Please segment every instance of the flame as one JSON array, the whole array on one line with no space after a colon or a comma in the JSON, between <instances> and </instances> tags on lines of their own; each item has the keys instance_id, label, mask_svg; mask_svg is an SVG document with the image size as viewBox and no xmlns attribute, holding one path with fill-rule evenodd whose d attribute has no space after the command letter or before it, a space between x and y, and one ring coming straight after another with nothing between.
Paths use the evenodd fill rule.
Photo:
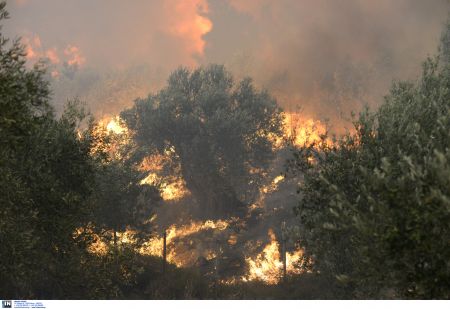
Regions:
<instances>
[{"instance_id":1,"label":"flame","mask_svg":"<svg viewBox=\"0 0 450 309\"><path fill-rule=\"evenodd\" d=\"M88 234L92 241L87 248L88 252L99 255L105 255L108 251L109 246L113 246L113 233L114 232L110 231L106 234L110 240L110 242L106 242L104 238L102 238L97 234L93 230L93 226L89 226L86 228L77 228L73 234L74 238L78 236L83 233ZM135 231L128 230L123 232L116 232L117 242L118 245L127 244L131 244L136 243L135 235Z\"/></svg>"},{"instance_id":2,"label":"flame","mask_svg":"<svg viewBox=\"0 0 450 309\"><path fill-rule=\"evenodd\" d=\"M42 58L47 60L52 66L51 76L55 78L59 77L60 73L61 66L61 62L67 63L70 66L80 66L84 64L86 60L82 55L80 48L72 44L67 45L65 49L61 52L58 48L54 47L47 49L45 49L38 35L23 35L22 38L22 42L25 47L26 58L30 63L38 60Z\"/></svg>"},{"instance_id":3,"label":"flame","mask_svg":"<svg viewBox=\"0 0 450 309\"><path fill-rule=\"evenodd\" d=\"M169 262L181 267L193 264L195 261L195 253L187 250L183 252L177 252L176 247L177 244L175 240L183 238L203 230L212 229L222 231L226 229L229 224L227 221L220 220L216 221L208 220L204 222L191 222L190 224L181 226L171 225L166 232L167 258ZM139 251L142 254L158 256L162 257L163 251L163 237L154 237L144 244ZM216 252L209 251L207 254L207 259L211 259L216 256Z\"/></svg>"},{"instance_id":4,"label":"flame","mask_svg":"<svg viewBox=\"0 0 450 309\"><path fill-rule=\"evenodd\" d=\"M159 154L154 154L156 155L152 155L145 158L144 159L140 168L144 171L160 171L163 169L165 158L164 156Z\"/></svg>"},{"instance_id":5,"label":"flame","mask_svg":"<svg viewBox=\"0 0 450 309\"><path fill-rule=\"evenodd\" d=\"M168 0L165 4L168 9L174 13L170 15L173 20L170 21L171 25L169 32L173 35L180 38L184 41L185 48L187 53L192 56L199 55L203 55L205 46L205 42L203 38L204 35L211 31L213 22L203 15L209 12L208 4L206 0L188 0L182 1Z\"/></svg>"},{"instance_id":6,"label":"flame","mask_svg":"<svg viewBox=\"0 0 450 309\"><path fill-rule=\"evenodd\" d=\"M114 118L110 120L106 126L106 128L108 132L111 131L115 133L116 134L121 134L127 132L127 128L122 126L121 125L117 117L114 117Z\"/></svg>"},{"instance_id":7,"label":"flame","mask_svg":"<svg viewBox=\"0 0 450 309\"><path fill-rule=\"evenodd\" d=\"M151 173L141 181L141 184L159 185L161 190L161 197L166 201L176 201L181 199L189 194L190 194L185 185L185 182L181 178L169 179L165 179L156 173Z\"/></svg>"},{"instance_id":8,"label":"flame","mask_svg":"<svg viewBox=\"0 0 450 309\"><path fill-rule=\"evenodd\" d=\"M180 177L172 176L163 176L164 172L164 167L166 163L171 160L171 156L174 150L172 149L167 149L164 154L156 154L146 157L141 164L140 169L149 173L147 177L141 181L141 184L159 185L161 192L161 197L166 201L176 201L181 199L190 194L189 190L186 188L186 184L184 180Z\"/></svg>"},{"instance_id":9,"label":"flame","mask_svg":"<svg viewBox=\"0 0 450 309\"><path fill-rule=\"evenodd\" d=\"M315 143L322 143L322 137L327 131L326 125L324 125L321 121L312 119L313 118L307 118L297 113L285 113L284 128L285 132L285 136L293 142L294 146L300 147L303 146L309 146ZM331 144L331 141L327 139L326 142Z\"/></svg>"},{"instance_id":10,"label":"flame","mask_svg":"<svg viewBox=\"0 0 450 309\"><path fill-rule=\"evenodd\" d=\"M178 181L171 183L167 184L163 187L161 195L164 201L165 200L179 200L188 194L188 192L186 188L185 189L185 184L183 180L179 179L176 180Z\"/></svg>"},{"instance_id":11,"label":"flame","mask_svg":"<svg viewBox=\"0 0 450 309\"><path fill-rule=\"evenodd\" d=\"M26 55L27 60L36 60L40 57L42 57L42 53L41 52L42 46L40 38L38 35L30 36L32 37L27 36L23 36L22 39L22 43L25 45L25 49Z\"/></svg>"},{"instance_id":12,"label":"flame","mask_svg":"<svg viewBox=\"0 0 450 309\"><path fill-rule=\"evenodd\" d=\"M193 250L185 250L183 239L184 238L204 230L212 230L223 231L228 227L229 223L223 220L212 221L212 219L204 222L190 222L189 224L180 226L174 225L170 226L167 231L166 242L167 261L174 264L179 267L193 266L199 256L199 254ZM94 254L101 255L105 255L113 244L112 232L108 233L110 241L106 243L105 239L96 234L91 229L87 229L93 241L88 247L88 251ZM144 255L150 255L162 257L163 253L163 236L157 236L150 239L141 246L137 248L137 252ZM132 230L127 230L124 232L117 232L117 245L130 244L135 244L136 240L135 236L136 232ZM208 249L200 253L208 260L216 258L219 254L213 250ZM74 232L74 237L84 231L80 228Z\"/></svg>"},{"instance_id":13,"label":"flame","mask_svg":"<svg viewBox=\"0 0 450 309\"><path fill-rule=\"evenodd\" d=\"M266 245L262 252L258 254L255 258L247 257L246 261L249 271L242 279L244 281L261 280L268 284L277 284L281 279L283 266L283 262L281 260L279 245L276 239L274 232L269 228L268 234L270 239L270 243ZM299 250L291 253L287 252L286 255L286 269L288 274L297 274L301 273L301 270L295 266L302 259L302 251Z\"/></svg>"},{"instance_id":14,"label":"flame","mask_svg":"<svg viewBox=\"0 0 450 309\"><path fill-rule=\"evenodd\" d=\"M57 64L61 62L60 61L56 48L50 48L52 49L48 49L45 53L45 57L53 64Z\"/></svg>"},{"instance_id":15,"label":"flame","mask_svg":"<svg viewBox=\"0 0 450 309\"><path fill-rule=\"evenodd\" d=\"M162 172L165 161L167 159L165 155L153 155L145 158L140 167L140 170L150 172L140 183L143 184L156 185L160 187L161 191L161 197L166 201L174 201L179 200L190 194L183 179L178 177L164 177L159 174ZM120 117L116 116L110 119L106 117L98 123L100 128L105 128L108 133L123 134L127 137L128 129L120 124ZM111 155L113 156L116 149L114 144L112 145L110 151ZM165 154L169 156L169 153Z\"/></svg>"},{"instance_id":16,"label":"flame","mask_svg":"<svg viewBox=\"0 0 450 309\"><path fill-rule=\"evenodd\" d=\"M284 176L282 175L278 175L280 176L276 176L269 185L265 186L264 186L259 190L263 193L266 194L270 193L274 191L278 188L278 184L283 180L284 180Z\"/></svg>"},{"instance_id":17,"label":"flame","mask_svg":"<svg viewBox=\"0 0 450 309\"><path fill-rule=\"evenodd\" d=\"M130 153L124 150L124 146L131 142L131 138L128 133L128 129L121 125L120 118L116 117L111 118L109 117L105 117L94 125L92 134L97 138L93 139L94 143L91 148L91 155L95 155L101 153L107 154L108 159L117 160L123 160L129 157ZM105 140L107 136L112 137Z\"/></svg>"},{"instance_id":18,"label":"flame","mask_svg":"<svg viewBox=\"0 0 450 309\"><path fill-rule=\"evenodd\" d=\"M281 259L280 249L275 235L270 228L268 232L270 241L258 255L254 258L248 257L245 259L248 270L247 274L241 277L235 277L223 279L220 282L224 284L233 284L239 281L245 282L259 280L271 285L279 283L282 278L283 263ZM186 249L183 239L201 231L211 229L219 231L224 231L229 226L229 222L222 220L213 221L209 220L204 222L190 222L190 224L179 226L175 225L171 225L166 232L166 254L168 262L174 264L178 267L185 267L194 265L199 255L196 250ZM141 246L137 248L137 252L144 255L150 255L162 257L163 253L163 236L156 236L147 241ZM112 232L110 232L109 243L99 236L88 229L93 241L88 248L89 252L99 255L105 255L113 244ZM288 274L299 274L303 272L298 266L304 253L300 250L286 253L286 270ZM128 230L124 232L116 232L118 246L125 244L136 244L135 236L136 232L132 230ZM199 254L210 260L220 257L220 253L209 248ZM82 229L80 228L75 231L74 235L82 233ZM232 243L236 242L236 237L229 237ZM192 245L192 241L188 243Z\"/></svg>"},{"instance_id":19,"label":"flame","mask_svg":"<svg viewBox=\"0 0 450 309\"><path fill-rule=\"evenodd\" d=\"M77 46L69 44L65 49L64 51L64 55L68 58L67 63L71 66L75 66L73 65L79 66L83 65L86 61L86 59L81 55L81 51L80 50Z\"/></svg>"},{"instance_id":20,"label":"flame","mask_svg":"<svg viewBox=\"0 0 450 309\"><path fill-rule=\"evenodd\" d=\"M280 183L280 182L284 181L285 177L282 175L277 175L269 184L265 185L262 186L259 191L259 195L255 202L251 205L249 206L250 210L254 210L259 208L263 208L265 199L267 194L271 193L277 190Z\"/></svg>"}]
</instances>

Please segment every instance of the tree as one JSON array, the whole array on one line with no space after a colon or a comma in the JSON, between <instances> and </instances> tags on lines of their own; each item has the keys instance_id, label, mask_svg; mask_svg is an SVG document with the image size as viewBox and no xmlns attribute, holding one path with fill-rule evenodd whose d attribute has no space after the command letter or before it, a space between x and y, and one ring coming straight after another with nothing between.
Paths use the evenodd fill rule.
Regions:
<instances>
[{"instance_id":1,"label":"tree","mask_svg":"<svg viewBox=\"0 0 450 309\"><path fill-rule=\"evenodd\" d=\"M97 228L107 232L112 231L114 245L117 245L117 232L124 232L128 226L143 236L149 235L151 231L149 221L160 197L157 187L140 183L146 175L138 169L133 160L134 145L126 133L120 134L105 130L102 126L91 123L90 129L86 133L85 138L91 141L93 145L91 153L92 158L97 161L95 177L95 191L92 195L90 201L93 206L93 220Z\"/></svg>"},{"instance_id":2,"label":"tree","mask_svg":"<svg viewBox=\"0 0 450 309\"><path fill-rule=\"evenodd\" d=\"M119 297L121 288L129 288L145 266L142 261L138 269L135 262L140 256L131 248L126 248L119 256L109 253L105 257L92 254L87 250L92 242L90 228L93 222L104 228L121 228L126 224L136 228L144 226L148 229L146 212L149 208L148 200L158 195L154 187L140 185L137 171L125 160L110 161L104 152L106 145L101 144L102 136L93 136L89 130L82 130L83 125L88 115L78 100L69 101L61 117L56 117L53 108L49 103L50 91L45 72L45 66L40 62L31 69L27 67L24 49L18 40L11 42L0 33L0 261L0 290L3 297L13 299L54 298ZM4 2L0 0L0 21L8 17ZM108 197L115 197L114 203L106 204ZM118 203L120 212L114 212ZM116 217L119 222L110 223Z\"/></svg>"},{"instance_id":3,"label":"tree","mask_svg":"<svg viewBox=\"0 0 450 309\"><path fill-rule=\"evenodd\" d=\"M298 150L294 163L295 168L303 174L304 180L300 188L301 200L296 210L299 220L298 233L300 242L306 249L306 254L313 259L315 269L323 274L336 278L348 287L352 297L450 298L450 248L449 244L450 234L450 163L450 68L446 58L428 59L424 64L422 76L417 83L405 82L395 83L385 101L375 114L365 110L355 122L356 134L348 134L333 144L321 143Z\"/></svg>"},{"instance_id":4,"label":"tree","mask_svg":"<svg viewBox=\"0 0 450 309\"><path fill-rule=\"evenodd\" d=\"M91 192L93 168L89 154L91 146L87 142L80 140L77 133L79 123L85 114L74 104L69 104L62 117L57 120L49 103L50 90L45 77L45 68L41 62L31 69L27 69L24 49L18 40L11 42L0 33L0 231L0 254L2 279L0 283L2 294L9 298L50 298L54 296L63 297L82 281L79 275L81 258L85 251L86 242L82 235L74 235L75 230L86 223L90 211L87 200ZM0 20L8 17L3 0L0 4Z\"/></svg>"},{"instance_id":5,"label":"tree","mask_svg":"<svg viewBox=\"0 0 450 309\"><path fill-rule=\"evenodd\" d=\"M275 101L266 91L256 91L250 79L245 79L235 85L232 78L223 66L213 65L191 71L181 68L172 73L168 81L168 85L158 93L136 101L133 107L120 114L131 131L138 146L145 150L145 154L172 154L176 163L173 169L181 174L188 188L195 198L204 216L211 217L234 214L242 207L245 197L249 195L247 189L258 182L258 177L264 174L273 156L273 140L281 135L282 117Z\"/></svg>"}]
</instances>

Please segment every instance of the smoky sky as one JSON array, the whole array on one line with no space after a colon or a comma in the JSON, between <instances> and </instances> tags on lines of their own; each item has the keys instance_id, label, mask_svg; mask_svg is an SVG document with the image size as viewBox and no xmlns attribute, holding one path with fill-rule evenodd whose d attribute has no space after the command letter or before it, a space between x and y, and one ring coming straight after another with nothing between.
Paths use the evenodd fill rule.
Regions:
<instances>
[{"instance_id":1,"label":"smoky sky","mask_svg":"<svg viewBox=\"0 0 450 309\"><path fill-rule=\"evenodd\" d=\"M145 96L163 86L170 72L180 65L191 67L213 63L225 64L237 79L249 75L259 87L264 87L274 94L281 106L290 109L301 107L305 114L318 118L325 117L338 118L365 104L378 105L393 80L417 78L423 59L436 54L442 29L448 16L450 5L446 0L302 0L162 0L158 1L138 0L123 1L115 0L17 0L8 2L11 19L5 23L5 30L9 36L23 36L37 57L51 58L50 69L53 73L54 100L57 105L68 98L77 96L87 101L95 115L114 114L133 103L133 99Z\"/></svg>"}]
</instances>

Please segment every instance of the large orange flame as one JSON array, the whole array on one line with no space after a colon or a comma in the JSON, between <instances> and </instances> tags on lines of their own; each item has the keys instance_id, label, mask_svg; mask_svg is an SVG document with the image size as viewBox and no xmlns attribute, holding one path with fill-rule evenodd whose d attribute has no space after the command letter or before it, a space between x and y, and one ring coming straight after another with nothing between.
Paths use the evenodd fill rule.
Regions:
<instances>
[{"instance_id":1,"label":"large orange flame","mask_svg":"<svg viewBox=\"0 0 450 309\"><path fill-rule=\"evenodd\" d=\"M248 257L246 260L249 272L241 278L244 281L248 281L259 280L269 284L278 284L282 277L283 262L281 258L279 245L273 232L270 228L268 234L269 235L270 241L265 247L262 252L258 254L255 258ZM295 265L300 262L302 257L302 251L298 250L290 253L286 252L286 269L288 274L298 274L302 271Z\"/></svg>"},{"instance_id":2,"label":"large orange flame","mask_svg":"<svg viewBox=\"0 0 450 309\"><path fill-rule=\"evenodd\" d=\"M187 0L183 1L168 0L165 3L167 9L174 13L169 15L174 19L170 21L171 26L168 31L173 35L183 40L185 47L187 53L192 56L203 55L205 46L204 35L211 31L212 27L212 21L205 16L209 9L207 0ZM194 60L192 64L196 64Z\"/></svg>"},{"instance_id":3,"label":"large orange flame","mask_svg":"<svg viewBox=\"0 0 450 309\"><path fill-rule=\"evenodd\" d=\"M321 121L306 117L298 113L285 113L285 119L284 123L285 135L288 139L292 141L293 145L299 147L305 146L309 146L315 143L322 143L322 136L327 133L327 127ZM330 143L331 141L327 139L326 142Z\"/></svg>"},{"instance_id":4,"label":"large orange flame","mask_svg":"<svg viewBox=\"0 0 450 309\"><path fill-rule=\"evenodd\" d=\"M170 262L175 264L180 267L191 265L195 262L196 256L191 252L177 252L176 247L175 239L180 239L207 229L215 229L221 231L225 230L229 224L227 221L221 220L216 221L208 220L204 222L191 222L190 224L181 226L173 225L168 228L166 233L167 255L167 260ZM163 250L163 237L155 237L146 242L140 250L141 253L149 255L162 256ZM208 251L207 258L215 257L216 253Z\"/></svg>"}]
</instances>

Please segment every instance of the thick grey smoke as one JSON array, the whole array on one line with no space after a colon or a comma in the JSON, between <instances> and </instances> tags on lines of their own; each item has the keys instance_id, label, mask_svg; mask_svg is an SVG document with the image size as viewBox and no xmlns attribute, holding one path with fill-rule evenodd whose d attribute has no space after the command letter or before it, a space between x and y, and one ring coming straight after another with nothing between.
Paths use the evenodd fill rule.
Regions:
<instances>
[{"instance_id":1,"label":"thick grey smoke","mask_svg":"<svg viewBox=\"0 0 450 309\"><path fill-rule=\"evenodd\" d=\"M291 110L301 105L305 113L312 117L339 119L365 104L375 105L379 103L393 79L414 79L420 70L420 64L428 56L436 53L440 35L450 7L446 0L308 0L304 1L292 0L179 0L152 1L136 0L128 1L108 0L17 0L8 2L12 18L5 27L12 35L20 35L26 38L36 56L45 56L51 60L55 83L55 99L59 104L69 97L78 96L88 101L97 115L113 114L130 105L135 97L142 96L161 87L170 71L180 65L192 66L211 63L224 63L238 78L249 74L261 86L267 88L276 95L281 105Z\"/></svg>"},{"instance_id":2,"label":"thick grey smoke","mask_svg":"<svg viewBox=\"0 0 450 309\"><path fill-rule=\"evenodd\" d=\"M220 1L210 1L211 12L214 28L206 36L207 44L206 55L207 61L227 63L230 68L240 75L252 75L259 83L276 94L281 104L294 110L298 104L308 113L316 117L331 117L348 116L351 109L358 109L364 104L378 104L386 93L392 80L403 79L414 79L420 71L422 60L436 53L440 35L450 7L447 1L439 0L424 1L418 0L383 0L379 1L361 0L348 0L280 1L260 0L234 1L227 3Z\"/></svg>"}]
</instances>

